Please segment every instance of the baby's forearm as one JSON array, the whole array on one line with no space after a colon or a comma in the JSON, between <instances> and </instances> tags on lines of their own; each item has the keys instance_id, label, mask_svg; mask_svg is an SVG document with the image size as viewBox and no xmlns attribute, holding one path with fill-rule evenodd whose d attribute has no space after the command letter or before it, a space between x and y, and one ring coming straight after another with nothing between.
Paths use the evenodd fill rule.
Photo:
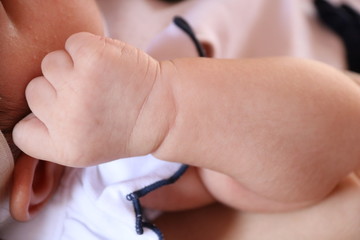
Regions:
<instances>
[{"instance_id":1,"label":"baby's forearm","mask_svg":"<svg viewBox=\"0 0 360 240\"><path fill-rule=\"evenodd\" d=\"M322 64L310 61L280 58L276 59L248 60L182 59L162 63L163 75L170 83L173 94L176 117L170 126L166 137L154 155L162 159L181 162L222 172L236 179L243 187L272 200L304 202L322 198L333 189L340 179L359 165L359 151L357 146L360 141L360 90L351 80L341 73Z\"/></svg>"}]
</instances>

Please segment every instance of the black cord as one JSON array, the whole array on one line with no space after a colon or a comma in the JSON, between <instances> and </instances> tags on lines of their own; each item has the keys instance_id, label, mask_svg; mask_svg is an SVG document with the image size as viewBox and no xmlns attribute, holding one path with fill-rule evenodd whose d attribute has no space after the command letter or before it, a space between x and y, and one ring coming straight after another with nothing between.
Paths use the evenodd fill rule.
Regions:
<instances>
[{"instance_id":1,"label":"black cord","mask_svg":"<svg viewBox=\"0 0 360 240\"><path fill-rule=\"evenodd\" d=\"M325 0L313 0L320 19L322 23L330 29L339 36L342 40L344 44L346 52L347 62L349 70L356 72L360 72L360 14L356 12L353 8L346 4L342 4L338 6L333 5Z\"/></svg>"},{"instance_id":2,"label":"black cord","mask_svg":"<svg viewBox=\"0 0 360 240\"><path fill-rule=\"evenodd\" d=\"M144 221L144 219L142 207L140 202L140 198L155 190L156 190L161 187L171 184L175 182L185 173L188 168L188 165L181 165L181 167L170 177L169 178L160 180L154 183L134 192L126 196L127 200L132 201L135 213L135 228L136 232L140 235L144 233L144 228L148 228L153 230L158 236L159 240L163 240L163 236L160 230L154 225L148 222Z\"/></svg>"},{"instance_id":3,"label":"black cord","mask_svg":"<svg viewBox=\"0 0 360 240\"><path fill-rule=\"evenodd\" d=\"M190 37L194 44L200 57L205 57L206 55L206 54L205 50L200 42L197 38L193 30L186 20L181 17L177 16L173 20L175 24L176 25L181 29Z\"/></svg>"}]
</instances>

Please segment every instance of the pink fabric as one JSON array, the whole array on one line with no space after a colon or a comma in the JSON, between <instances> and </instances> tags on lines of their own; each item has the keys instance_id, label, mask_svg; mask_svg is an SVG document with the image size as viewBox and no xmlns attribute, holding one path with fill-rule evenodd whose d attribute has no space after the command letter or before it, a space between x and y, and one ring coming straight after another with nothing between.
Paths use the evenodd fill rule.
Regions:
<instances>
[{"instance_id":1,"label":"pink fabric","mask_svg":"<svg viewBox=\"0 0 360 240\"><path fill-rule=\"evenodd\" d=\"M185 18L191 25L202 42L210 45L216 58L241 58L275 56L291 56L318 60L339 68L344 68L345 64L343 46L341 40L329 30L321 24L316 15L312 0L253 0L249 1L233 0L190 0L172 5L166 4L159 1L140 1L114 0L105 2L110 5L105 11L112 23L108 27L109 36L122 40L149 52L152 56L162 59L190 56L198 56L193 45L185 35L171 23L173 16L179 15ZM347 2L360 11L360 0L333 0L333 3Z\"/></svg>"}]
</instances>

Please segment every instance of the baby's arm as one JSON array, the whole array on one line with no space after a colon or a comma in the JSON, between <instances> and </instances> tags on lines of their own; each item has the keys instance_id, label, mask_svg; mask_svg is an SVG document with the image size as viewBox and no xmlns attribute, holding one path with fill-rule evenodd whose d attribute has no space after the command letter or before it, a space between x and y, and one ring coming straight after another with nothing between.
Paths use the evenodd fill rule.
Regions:
<instances>
[{"instance_id":1,"label":"baby's arm","mask_svg":"<svg viewBox=\"0 0 360 240\"><path fill-rule=\"evenodd\" d=\"M160 159L185 163L225 174L236 185L236 189L273 203L284 202L296 205L306 205L327 195L340 180L359 165L357 144L360 139L359 123L360 117L360 89L346 76L331 68L316 62L283 58L250 60L178 59L159 63L142 52L123 43L82 33L72 36L67 42L65 51L54 52L44 59L42 68L44 76L34 79L29 85L26 92L28 102L33 114L17 125L14 131L14 138L19 147L32 156L72 166L86 166L124 157L152 153ZM224 195L223 201L236 201L223 185L217 185L204 173L203 180L212 193L220 197ZM29 134L38 140L29 142L25 136Z\"/></svg>"},{"instance_id":2,"label":"baby's arm","mask_svg":"<svg viewBox=\"0 0 360 240\"><path fill-rule=\"evenodd\" d=\"M171 74L177 112L176 120L160 148L155 152L155 156L173 161L184 159L186 163L215 170L224 174L216 177L216 173L204 174L205 184L218 199L243 208L251 208L248 203L263 211L270 206L274 209L294 208L311 204L327 195L349 172L359 167L359 152L357 145L360 139L359 125L360 115L359 87L343 74L325 65L311 61L280 58L278 59L244 60L179 59L168 63L176 69L176 74Z\"/></svg>"},{"instance_id":3,"label":"baby's arm","mask_svg":"<svg viewBox=\"0 0 360 240\"><path fill-rule=\"evenodd\" d=\"M359 152L357 145L360 139L359 131L360 103L359 87L343 74L322 64L310 61L279 58L281 59L246 60L179 59L167 64L174 67L176 74L171 74L177 112L176 120L160 148L155 152L155 156L173 161L183 160L190 164L208 168L224 173L239 182L240 189L249 190L257 196L273 202L283 202L306 205L325 196L348 172L359 167ZM210 181L215 183L207 186L220 185L215 188L218 196L231 196L231 194L220 194L229 189L222 181Z\"/></svg>"},{"instance_id":4,"label":"baby's arm","mask_svg":"<svg viewBox=\"0 0 360 240\"><path fill-rule=\"evenodd\" d=\"M315 203L318 199L314 199L307 202L303 202L273 201L260 195L250 191L233 178L221 173L200 168L192 168L192 171L183 176L181 180L176 183L176 185L164 188L154 194L151 194L145 198L144 204L149 207L164 210L181 210L204 205L213 201L213 197L221 202L238 209L250 211L279 211L295 209ZM349 72L344 72L349 78L344 81L352 80L358 85L360 85L360 76L357 74ZM360 176L360 169L354 171ZM181 189L186 189L186 191L182 191ZM211 194L209 196L208 190Z\"/></svg>"}]
</instances>

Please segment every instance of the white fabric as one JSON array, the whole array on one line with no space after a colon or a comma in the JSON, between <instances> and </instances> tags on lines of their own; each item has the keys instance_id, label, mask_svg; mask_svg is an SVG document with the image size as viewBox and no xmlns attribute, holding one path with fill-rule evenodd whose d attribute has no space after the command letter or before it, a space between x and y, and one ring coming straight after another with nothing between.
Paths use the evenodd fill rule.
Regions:
<instances>
[{"instance_id":1,"label":"white fabric","mask_svg":"<svg viewBox=\"0 0 360 240\"><path fill-rule=\"evenodd\" d=\"M149 240L158 239L157 235L151 230L144 228L145 231L143 235L137 235L135 229L135 214L133 208L132 202L126 199L126 195L144 187L157 181L171 176L178 170L181 165L176 163L170 163L155 159L150 155L142 157L122 159L98 166L92 167L85 169L72 169L67 171L59 191L44 211L38 216L30 222L14 224L1 231L0 238L7 240L77 240L81 239L88 240L104 240L108 239L131 240Z\"/></svg>"}]
</instances>

